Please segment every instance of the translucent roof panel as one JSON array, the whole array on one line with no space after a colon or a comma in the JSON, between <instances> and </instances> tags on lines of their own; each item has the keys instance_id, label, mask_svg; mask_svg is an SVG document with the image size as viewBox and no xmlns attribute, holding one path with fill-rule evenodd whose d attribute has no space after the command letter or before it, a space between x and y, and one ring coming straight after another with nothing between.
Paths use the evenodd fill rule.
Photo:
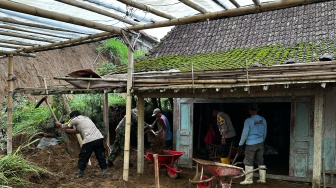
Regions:
<instances>
[{"instance_id":1,"label":"translucent roof panel","mask_svg":"<svg viewBox=\"0 0 336 188\"><path fill-rule=\"evenodd\" d=\"M215 19L252 13L262 11L301 5L309 3L305 1L299 0L283 1L279 0L172 0L168 1L156 0L50 0L0 0L0 42L3 43L0 47L0 55L9 54L6 52L31 52L44 50L54 47L66 46L75 43L87 42L94 39L99 40L114 35L123 35L125 31L132 30L137 32L142 30L160 39L170 30L173 26L192 22L203 21L207 19ZM266 4L270 5L264 10L263 8ZM245 11L238 11L241 7ZM7 47L15 47L15 50ZM30 44L28 47L23 44ZM21 45L22 49L17 49Z\"/></svg>"}]
</instances>

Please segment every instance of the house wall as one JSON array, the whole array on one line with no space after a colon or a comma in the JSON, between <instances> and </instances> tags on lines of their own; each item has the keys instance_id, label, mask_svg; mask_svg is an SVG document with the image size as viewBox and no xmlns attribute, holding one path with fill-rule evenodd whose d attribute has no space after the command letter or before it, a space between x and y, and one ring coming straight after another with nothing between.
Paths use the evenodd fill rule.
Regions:
<instances>
[{"instance_id":1,"label":"house wall","mask_svg":"<svg viewBox=\"0 0 336 188\"><path fill-rule=\"evenodd\" d=\"M205 103L218 102L222 103L229 102L245 102L243 103L256 102L276 101L279 102L291 102L292 105L291 110L291 137L290 162L289 166L290 166L289 175L295 177L302 178L305 180L310 181L312 176L313 166L314 125L313 116L314 118L314 95L306 96L297 96L291 92L286 98L286 95L282 93L277 97L256 97L226 98L216 99L206 98L184 98L182 101L186 104L191 103L190 109L192 113L194 103ZM336 168L336 148L335 144L336 140L336 131L335 127L336 117L336 102L335 98L336 94L336 89L332 87L326 88L323 125L324 129L323 140L323 154L326 170L332 170ZM175 126L174 130L175 134L179 133L181 124L180 119L186 119L183 112L182 114L178 109L174 111ZM173 142L178 150L179 139L177 139ZM194 121L191 113L189 112L187 118L190 118L190 122ZM190 125L190 133L193 134L193 125ZM188 157L192 159L192 152L188 152L191 153ZM180 99L175 101L179 104ZM320 85L316 85L316 87L321 87ZM314 91L313 87L310 91Z\"/></svg>"}]
</instances>

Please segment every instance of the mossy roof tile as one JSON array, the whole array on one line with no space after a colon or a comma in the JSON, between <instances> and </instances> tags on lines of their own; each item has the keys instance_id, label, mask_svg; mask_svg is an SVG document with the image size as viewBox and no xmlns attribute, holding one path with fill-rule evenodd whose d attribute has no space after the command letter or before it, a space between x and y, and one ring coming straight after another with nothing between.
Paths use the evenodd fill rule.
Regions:
<instances>
[{"instance_id":1,"label":"mossy roof tile","mask_svg":"<svg viewBox=\"0 0 336 188\"><path fill-rule=\"evenodd\" d=\"M319 56L325 53L331 53L335 54L336 27L334 27L336 14L336 1L328 1L266 12L259 13L208 21L177 26L154 48L150 52L147 57L136 61L134 68L134 72L142 72L147 71L176 69L182 71L190 71L192 66L194 70L211 70L246 67L254 63L258 63L267 66L284 63L287 59L294 58L301 62L308 62L317 61ZM111 70L110 73L125 73L127 70L126 64Z\"/></svg>"}]
</instances>

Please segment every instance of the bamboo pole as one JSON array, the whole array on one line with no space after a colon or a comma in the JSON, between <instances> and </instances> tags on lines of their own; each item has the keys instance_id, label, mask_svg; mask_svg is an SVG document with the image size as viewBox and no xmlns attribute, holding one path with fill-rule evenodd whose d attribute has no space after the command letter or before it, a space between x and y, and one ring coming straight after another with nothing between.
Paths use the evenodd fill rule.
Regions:
<instances>
[{"instance_id":1,"label":"bamboo pole","mask_svg":"<svg viewBox=\"0 0 336 188\"><path fill-rule=\"evenodd\" d=\"M13 89L14 83L13 76L14 68L13 55L9 55L8 58L8 77L7 81L8 85L7 107L7 155L11 154L12 152L12 128L13 124L12 120L13 106Z\"/></svg>"},{"instance_id":2,"label":"bamboo pole","mask_svg":"<svg viewBox=\"0 0 336 188\"><path fill-rule=\"evenodd\" d=\"M116 27L106 25L95 22L88 21L88 20L72 16L68 16L60 13L55 12L42 9L28 5L24 5L19 3L14 2L5 0L0 0L0 6L1 8L14 11L31 15L47 18L64 22L82 26L86 27L93 28L121 35L122 34L121 29L120 29Z\"/></svg>"},{"instance_id":3,"label":"bamboo pole","mask_svg":"<svg viewBox=\"0 0 336 188\"><path fill-rule=\"evenodd\" d=\"M107 148L108 152L107 152L109 155L110 151L110 141L109 124L109 113L108 98L108 94L107 90L104 90L103 97L103 108L104 122L106 130L106 143L108 147Z\"/></svg>"},{"instance_id":4,"label":"bamboo pole","mask_svg":"<svg viewBox=\"0 0 336 188\"><path fill-rule=\"evenodd\" d=\"M126 27L123 29L134 30L140 30L153 28L169 26L178 25L194 22L207 20L208 19L214 19L224 17L230 17L248 14L261 12L280 9L285 8L303 5L305 4L321 2L328 1L326 0L293 0L289 1L278 1L266 3L259 6L253 6L255 5L250 6L233 9L231 9L215 12L208 13L180 18L173 19L165 21L163 21L141 25Z\"/></svg>"},{"instance_id":5,"label":"bamboo pole","mask_svg":"<svg viewBox=\"0 0 336 188\"><path fill-rule=\"evenodd\" d=\"M238 3L234 0L228 0L237 8L241 7L240 6L239 3Z\"/></svg>"},{"instance_id":6,"label":"bamboo pole","mask_svg":"<svg viewBox=\"0 0 336 188\"><path fill-rule=\"evenodd\" d=\"M127 91L126 100L126 116L125 135L124 155L124 159L123 178L126 181L130 180L129 179L129 165L130 145L130 138L131 114L132 100L132 96L131 92L133 77L132 79L133 73L133 69L134 64L133 54L134 56L133 51L132 52L133 47L129 45L132 45L135 37L131 36L128 41L129 41L128 48L128 59L127 88L126 93Z\"/></svg>"},{"instance_id":7,"label":"bamboo pole","mask_svg":"<svg viewBox=\"0 0 336 188\"><path fill-rule=\"evenodd\" d=\"M25 48L21 46L16 46L4 44L0 44L0 47L9 48L16 49Z\"/></svg>"},{"instance_id":8,"label":"bamboo pole","mask_svg":"<svg viewBox=\"0 0 336 188\"><path fill-rule=\"evenodd\" d=\"M57 1L71 5L84 9L97 13L103 15L113 18L131 25L136 25L140 24L132 20L126 19L123 17L116 14L114 14L108 11L95 7L88 4L82 3L78 1L72 0L55 0Z\"/></svg>"},{"instance_id":9,"label":"bamboo pole","mask_svg":"<svg viewBox=\"0 0 336 188\"><path fill-rule=\"evenodd\" d=\"M137 8L144 11L152 13L161 17L163 17L169 19L175 19L175 17L169 14L165 13L153 8L143 4L139 3L135 1L129 0L118 0L118 1L130 6Z\"/></svg>"},{"instance_id":10,"label":"bamboo pole","mask_svg":"<svg viewBox=\"0 0 336 188\"><path fill-rule=\"evenodd\" d=\"M17 56L30 57L34 58L37 56L35 54L31 53L25 53L19 52L21 53L14 53L16 54L12 56ZM0 55L1 57L0 58L2 58L6 56L8 56L9 52L10 51L6 51L0 50Z\"/></svg>"},{"instance_id":11,"label":"bamboo pole","mask_svg":"<svg viewBox=\"0 0 336 188\"><path fill-rule=\"evenodd\" d=\"M137 95L138 99L138 131L137 129L138 134L137 157L137 173L142 174L144 173L144 134L144 98L141 96L143 95Z\"/></svg>"},{"instance_id":12,"label":"bamboo pole","mask_svg":"<svg viewBox=\"0 0 336 188\"><path fill-rule=\"evenodd\" d=\"M15 33L11 31L12 32L0 31L0 35L10 36L15 37L27 39L38 41L41 41L51 43L55 42L55 41L48 39L40 37L30 36L23 34Z\"/></svg>"},{"instance_id":13,"label":"bamboo pole","mask_svg":"<svg viewBox=\"0 0 336 188\"><path fill-rule=\"evenodd\" d=\"M208 11L204 8L197 4L192 1L188 0L179 0L179 1L192 8L202 13L202 14L207 13L209 13L209 11Z\"/></svg>"},{"instance_id":14,"label":"bamboo pole","mask_svg":"<svg viewBox=\"0 0 336 188\"><path fill-rule=\"evenodd\" d=\"M21 21L7 17L0 17L0 21L11 23L17 24L19 25L23 25L31 27L35 27L39 28L52 30L59 31L75 33L80 34L86 34L87 36L87 33L83 33L83 32L69 30L61 28L49 26L47 25L38 24L34 23L30 23Z\"/></svg>"},{"instance_id":15,"label":"bamboo pole","mask_svg":"<svg viewBox=\"0 0 336 188\"><path fill-rule=\"evenodd\" d=\"M0 39L0 42L3 43L11 44L24 46L28 47L29 46L33 46L33 44L20 41L8 40Z\"/></svg>"},{"instance_id":16,"label":"bamboo pole","mask_svg":"<svg viewBox=\"0 0 336 188\"><path fill-rule=\"evenodd\" d=\"M47 49L53 47L63 46L69 44L75 43L77 42L81 42L89 40L91 40L102 37L108 36L112 36L112 34L108 32L102 32L104 33L100 33L87 36L73 39L68 40L64 41L56 42L51 44L43 45L37 45L23 49L16 50L14 53L15 54L24 51L24 52L39 51Z\"/></svg>"},{"instance_id":17,"label":"bamboo pole","mask_svg":"<svg viewBox=\"0 0 336 188\"><path fill-rule=\"evenodd\" d=\"M221 3L219 0L213 0L213 2L214 2L219 6L223 8L224 10L229 9L223 4L225 3Z\"/></svg>"},{"instance_id":18,"label":"bamboo pole","mask_svg":"<svg viewBox=\"0 0 336 188\"><path fill-rule=\"evenodd\" d=\"M256 6L260 6L260 4L261 4L259 0L252 0L255 5Z\"/></svg>"},{"instance_id":19,"label":"bamboo pole","mask_svg":"<svg viewBox=\"0 0 336 188\"><path fill-rule=\"evenodd\" d=\"M66 39L71 39L71 37L67 37L63 35L51 34L52 33L41 32L35 31L24 29L19 28L17 27L6 25L0 25L0 28L4 28L6 29L20 31L25 32L32 33L40 35L50 36L55 37Z\"/></svg>"}]
</instances>

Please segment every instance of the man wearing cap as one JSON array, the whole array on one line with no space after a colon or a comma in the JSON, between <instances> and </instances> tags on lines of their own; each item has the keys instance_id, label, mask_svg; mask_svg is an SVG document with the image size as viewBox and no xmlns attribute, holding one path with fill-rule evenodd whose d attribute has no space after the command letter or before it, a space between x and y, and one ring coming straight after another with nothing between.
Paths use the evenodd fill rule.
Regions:
<instances>
[{"instance_id":1,"label":"man wearing cap","mask_svg":"<svg viewBox=\"0 0 336 188\"><path fill-rule=\"evenodd\" d=\"M267 124L265 118L257 114L259 109L257 104L251 104L248 106L248 110L251 117L247 118L244 123L244 126L240 142L239 141L238 152L243 154L242 147L246 141L245 153L245 157L243 162L245 166L245 172L249 172L253 171L254 166L254 162L258 165L260 177L260 179L256 182L261 183L266 183L266 167L264 164L264 160L263 156L264 150L264 142L266 137L267 131ZM242 184L253 184L253 173L245 174L245 180L239 183Z\"/></svg>"},{"instance_id":2,"label":"man wearing cap","mask_svg":"<svg viewBox=\"0 0 336 188\"><path fill-rule=\"evenodd\" d=\"M225 164L229 164L229 153L231 145L231 144L234 140L236 136L236 133L230 118L226 113L220 111L216 108L215 107L212 111L213 118L214 117L215 117L217 121L217 125L221 136L221 145L220 152L221 162Z\"/></svg>"},{"instance_id":3,"label":"man wearing cap","mask_svg":"<svg viewBox=\"0 0 336 188\"><path fill-rule=\"evenodd\" d=\"M168 120L166 116L162 114L161 110L159 108L155 108L157 109L154 109L152 116L156 118L157 120L157 118L161 118L163 122L165 125L165 134L164 132L163 136L165 139L165 148L167 149L171 149L172 145L171 140L172 142L172 134L170 130L170 125ZM154 126L154 123L153 124Z\"/></svg>"}]
</instances>

